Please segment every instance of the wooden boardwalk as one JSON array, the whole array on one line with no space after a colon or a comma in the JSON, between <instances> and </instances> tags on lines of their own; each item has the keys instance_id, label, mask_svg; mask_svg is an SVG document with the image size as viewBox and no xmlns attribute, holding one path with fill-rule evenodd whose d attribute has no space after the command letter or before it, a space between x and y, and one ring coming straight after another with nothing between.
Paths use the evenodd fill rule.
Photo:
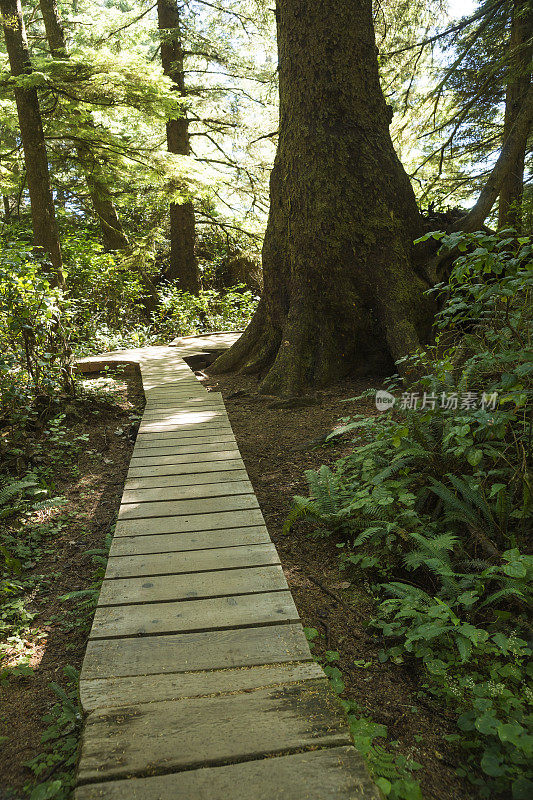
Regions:
<instances>
[{"instance_id":1,"label":"wooden boardwalk","mask_svg":"<svg viewBox=\"0 0 533 800\"><path fill-rule=\"evenodd\" d=\"M75 800L378 800L379 795L351 741L345 717L322 672L312 660L299 618L243 463L220 394L206 391L181 357L203 350L202 340L182 340L174 347L151 347L84 360L79 367L85 372L107 363L136 362L140 367L147 402L129 469L106 572L80 678L80 692L85 718ZM209 336L208 346L228 346L232 336Z\"/></svg>"}]
</instances>

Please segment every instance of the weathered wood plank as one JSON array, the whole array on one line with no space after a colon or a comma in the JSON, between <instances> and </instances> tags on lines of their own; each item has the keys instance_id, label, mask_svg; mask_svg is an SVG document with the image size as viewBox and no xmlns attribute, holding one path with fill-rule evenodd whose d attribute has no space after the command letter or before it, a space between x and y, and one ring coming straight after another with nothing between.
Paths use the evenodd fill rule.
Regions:
<instances>
[{"instance_id":1,"label":"weathered wood plank","mask_svg":"<svg viewBox=\"0 0 533 800\"><path fill-rule=\"evenodd\" d=\"M115 529L115 537L125 536L149 535L187 532L206 531L232 527L240 527L252 525L264 525L264 520L259 507L254 509L234 510L226 512L197 514L171 517L163 517L146 519L126 520L118 520Z\"/></svg>"},{"instance_id":2,"label":"weathered wood plank","mask_svg":"<svg viewBox=\"0 0 533 800\"><path fill-rule=\"evenodd\" d=\"M190 469L191 465L185 465L190 467L178 474L153 475L153 471L148 468L144 470L144 476L135 478L127 479L125 485L125 491L140 490L152 488L157 489L168 487L182 487L224 482L235 482L248 480L248 475L242 463L234 462L233 468L227 466L227 462L212 462L204 466L204 470L196 468ZM205 466L211 467L205 470Z\"/></svg>"},{"instance_id":3,"label":"weathered wood plank","mask_svg":"<svg viewBox=\"0 0 533 800\"><path fill-rule=\"evenodd\" d=\"M110 551L110 557L174 552L234 547L239 546L252 546L257 544L270 543L270 537L265 526L252 526L250 527L236 528L188 533L137 536L125 537L114 537Z\"/></svg>"},{"instance_id":4,"label":"weathered wood plank","mask_svg":"<svg viewBox=\"0 0 533 800\"><path fill-rule=\"evenodd\" d=\"M219 764L232 760L259 758L293 749L302 749L351 744L343 711L324 679L245 693L159 702L91 712L87 717L79 768L80 783L98 780Z\"/></svg>"},{"instance_id":5,"label":"weathered wood plank","mask_svg":"<svg viewBox=\"0 0 533 800\"><path fill-rule=\"evenodd\" d=\"M136 444L132 457L133 459L171 455L178 455L199 453L224 450L237 448L236 440L232 434L224 434L217 437L202 437L183 439L170 439L165 442L154 442L144 445Z\"/></svg>"},{"instance_id":6,"label":"weathered wood plank","mask_svg":"<svg viewBox=\"0 0 533 800\"><path fill-rule=\"evenodd\" d=\"M147 439L145 442L142 438L137 440L134 450L134 457L139 457L139 454L146 450L162 450L172 448L172 450L180 451L186 448L194 448L190 451L194 452L194 449L207 444L216 444L219 448L222 443L232 442L235 445L235 440L232 431L228 429L228 432L222 432L215 434L203 434L196 436L190 436L162 435L156 439Z\"/></svg>"},{"instance_id":7,"label":"weathered wood plank","mask_svg":"<svg viewBox=\"0 0 533 800\"><path fill-rule=\"evenodd\" d=\"M114 607L97 607L89 639L98 639L178 633L273 624L281 622L296 622L299 618L290 592L280 592L218 598Z\"/></svg>"},{"instance_id":8,"label":"weathered wood plank","mask_svg":"<svg viewBox=\"0 0 533 800\"><path fill-rule=\"evenodd\" d=\"M133 476L137 475L139 470L143 470L147 467L155 468L172 467L176 465L189 464L196 464L219 461L233 461L237 460L241 461L239 449L229 449L217 450L211 449L206 451L202 449L200 452L189 452L178 454L174 453L165 455L140 457L132 458L127 476ZM173 472L159 474L179 474Z\"/></svg>"},{"instance_id":9,"label":"weathered wood plank","mask_svg":"<svg viewBox=\"0 0 533 800\"><path fill-rule=\"evenodd\" d=\"M323 678L324 674L319 665L314 662L301 662L290 664L279 664L266 666L160 675L151 675L149 680L144 676L138 676L104 679L82 680L80 684L80 697L84 711L89 712L97 709L117 707L134 703L148 703L165 700L174 700L248 690Z\"/></svg>"},{"instance_id":10,"label":"weathered wood plank","mask_svg":"<svg viewBox=\"0 0 533 800\"><path fill-rule=\"evenodd\" d=\"M163 397L159 398L150 397L146 397L145 413L158 413L165 412L169 410L179 410L184 408L193 409L217 410L222 411L226 408L222 402L223 401L211 400L207 394L206 396L178 398L167 398Z\"/></svg>"},{"instance_id":11,"label":"weathered wood plank","mask_svg":"<svg viewBox=\"0 0 533 800\"><path fill-rule=\"evenodd\" d=\"M155 554L146 554L130 556L109 557L104 580L119 578L164 575L176 575L184 573L209 572L216 570L228 570L247 567L266 566L280 563L277 551L272 542L253 546L245 545L230 547Z\"/></svg>"},{"instance_id":12,"label":"weathered wood plank","mask_svg":"<svg viewBox=\"0 0 533 800\"><path fill-rule=\"evenodd\" d=\"M166 553L150 555L146 554L137 556L116 556L108 558L105 580L113 580L113 578L139 578L152 575L177 575L187 572L211 572L218 569L237 569L241 567L264 567L279 563L278 553L271 541L261 545L212 548L208 550L190 550L174 553Z\"/></svg>"},{"instance_id":13,"label":"weathered wood plank","mask_svg":"<svg viewBox=\"0 0 533 800\"><path fill-rule=\"evenodd\" d=\"M220 481L177 486L168 486L160 488L139 488L132 489L128 488L123 492L122 504L132 504L148 502L163 502L190 499L195 499L237 495L253 493L253 487L249 480Z\"/></svg>"},{"instance_id":14,"label":"weathered wood plank","mask_svg":"<svg viewBox=\"0 0 533 800\"><path fill-rule=\"evenodd\" d=\"M170 409L166 412L161 410L157 412L157 417L153 418L154 412L145 413L141 423L140 430L151 429L159 430L163 427L170 426L184 427L202 424L215 423L221 420L228 421L227 413L222 409L190 410L178 408L180 409Z\"/></svg>"},{"instance_id":15,"label":"weathered wood plank","mask_svg":"<svg viewBox=\"0 0 533 800\"><path fill-rule=\"evenodd\" d=\"M355 748L344 746L323 749L221 766L190 770L173 774L87 785L78 789L75 794L75 800L380 800L381 795L372 782L362 758Z\"/></svg>"},{"instance_id":16,"label":"weathered wood plank","mask_svg":"<svg viewBox=\"0 0 533 800\"><path fill-rule=\"evenodd\" d=\"M177 409L159 410L155 419L150 416L143 415L143 419L141 423L141 429L146 428L170 425L175 425L179 427L203 424L215 423L221 420L228 421L227 412L223 408L215 409L191 410L179 408Z\"/></svg>"},{"instance_id":17,"label":"weathered wood plank","mask_svg":"<svg viewBox=\"0 0 533 800\"><path fill-rule=\"evenodd\" d=\"M220 441L223 437L232 436L233 432L229 423L224 425L221 423L216 426L200 424L196 427L185 430L174 430L162 431L158 433L148 433L138 432L136 440L136 447L168 446L168 442L175 443L179 445L190 442L195 443L193 440L200 439L203 441Z\"/></svg>"},{"instance_id":18,"label":"weathered wood plank","mask_svg":"<svg viewBox=\"0 0 533 800\"><path fill-rule=\"evenodd\" d=\"M258 508L258 503L254 493L221 497L216 497L197 499L140 503L132 503L120 506L118 519L122 520L139 518L144 519L151 517L160 517L219 512Z\"/></svg>"},{"instance_id":19,"label":"weathered wood plank","mask_svg":"<svg viewBox=\"0 0 533 800\"><path fill-rule=\"evenodd\" d=\"M227 595L235 595L287 590L288 587L280 565L240 569L219 570L212 572L202 572L107 580L102 583L98 604L99 607L184 600L199 598L211 598Z\"/></svg>"},{"instance_id":20,"label":"weathered wood plank","mask_svg":"<svg viewBox=\"0 0 533 800\"><path fill-rule=\"evenodd\" d=\"M80 676L82 680L100 678L138 676L233 668L312 660L307 641L300 623L258 627L242 628L161 636L121 639L89 640Z\"/></svg>"}]
</instances>

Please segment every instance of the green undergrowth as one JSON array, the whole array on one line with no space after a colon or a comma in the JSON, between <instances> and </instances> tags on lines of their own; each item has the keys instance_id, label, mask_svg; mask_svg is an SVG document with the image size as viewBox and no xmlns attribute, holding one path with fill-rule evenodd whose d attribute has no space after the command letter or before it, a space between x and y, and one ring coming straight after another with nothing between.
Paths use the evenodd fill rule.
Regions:
<instances>
[{"instance_id":1,"label":"green undergrowth","mask_svg":"<svg viewBox=\"0 0 533 800\"><path fill-rule=\"evenodd\" d=\"M379 658L405 665L418 679L420 696L455 719L456 731L446 737L455 750L459 775L471 782L473 791L483 798L502 797L525 800L533 795L529 771L533 750L530 610L533 569L530 540L533 499L532 481L533 370L532 345L533 283L531 240L503 232L497 236L480 233L442 238L446 247L460 248L448 287L438 287L444 304L437 318L437 345L411 359L409 366L424 376L407 390L396 379L387 383L389 408L372 417L348 416L330 438L333 446L337 437L352 437L353 449L333 466L307 472L309 497L296 497L285 531L303 515L316 522L315 535L332 536L343 568L354 584L364 584L376 600L376 614L369 625L382 645ZM394 798L394 785L380 787Z\"/></svg>"},{"instance_id":2,"label":"green undergrowth","mask_svg":"<svg viewBox=\"0 0 533 800\"><path fill-rule=\"evenodd\" d=\"M376 722L364 714L356 700L340 698L340 702L346 713L350 731L356 747L363 756L374 781L383 793L391 800L422 800L420 785L414 774L422 765L399 752L399 742L389 737L387 726ZM315 659L320 663L329 681L331 689L338 695L342 695L346 687L342 671L338 664L340 656L338 651L326 650L323 657L315 655ZM321 634L314 628L304 628L305 633L312 651Z\"/></svg>"},{"instance_id":3,"label":"green undergrowth","mask_svg":"<svg viewBox=\"0 0 533 800\"><path fill-rule=\"evenodd\" d=\"M78 460L83 449L89 456L97 451L87 450L88 436L85 422L88 397L100 404L100 409L113 409L113 394L107 385L95 391L84 389L85 397L77 399L21 392L21 402L16 409L3 415L0 433L1 460L0 477L0 690L16 683L29 686L34 677L33 655L41 648L45 648L50 625L63 635L76 634L73 640L65 639L61 686L53 681L48 687L57 699L43 719L42 750L24 764L34 775L24 788L24 793L33 800L67 800L73 787L81 718L77 692L77 675L74 668L68 665L70 649L78 647L74 639L88 633L105 567L110 538L102 549L84 551L84 555L92 556L94 572L86 588L57 598L57 584L61 579L61 557L67 536L84 539L86 532L70 508L59 487L77 483L80 476ZM16 719L10 725L4 725L0 742L17 735ZM46 609L51 604L55 608L51 616Z\"/></svg>"}]
</instances>

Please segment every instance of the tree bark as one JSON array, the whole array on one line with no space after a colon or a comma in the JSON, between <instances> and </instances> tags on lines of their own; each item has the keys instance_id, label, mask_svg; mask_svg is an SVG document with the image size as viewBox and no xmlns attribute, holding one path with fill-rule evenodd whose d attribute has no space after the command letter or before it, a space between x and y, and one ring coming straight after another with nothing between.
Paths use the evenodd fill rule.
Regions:
<instances>
[{"instance_id":1,"label":"tree bark","mask_svg":"<svg viewBox=\"0 0 533 800\"><path fill-rule=\"evenodd\" d=\"M47 155L38 95L35 88L24 88L18 84L14 90L25 163L28 188L30 197L34 242L37 248L41 249L49 256L54 272L54 280L60 285L64 284L61 251L49 174ZM6 46L12 75L16 77L29 76L32 70L20 0L0 0L0 6Z\"/></svg>"},{"instance_id":2,"label":"tree bark","mask_svg":"<svg viewBox=\"0 0 533 800\"><path fill-rule=\"evenodd\" d=\"M113 202L111 192L106 178L102 173L101 168L88 145L77 144L76 148L77 156L87 184L93 208L100 225L103 245L106 251L124 250L128 248L129 242Z\"/></svg>"},{"instance_id":3,"label":"tree bark","mask_svg":"<svg viewBox=\"0 0 533 800\"><path fill-rule=\"evenodd\" d=\"M170 240L171 244L170 263L166 276L178 281L181 288L197 295L200 288L199 272L194 250L195 238L195 217L192 202L179 203L173 202L170 206ZM182 97L186 96L184 73L184 56L180 33L180 12L176 0L157 0L159 30L162 34L161 49L161 58L164 74L172 80L176 91ZM166 128L168 152L180 155L189 155L190 151L187 114L183 111L179 117L168 120Z\"/></svg>"},{"instance_id":4,"label":"tree bark","mask_svg":"<svg viewBox=\"0 0 533 800\"><path fill-rule=\"evenodd\" d=\"M264 293L254 318L240 340L215 362L214 370L266 371L260 387L263 392L294 396L313 386L322 385L350 371L393 367L393 361L413 352L430 331L432 306L422 293L428 286L413 268L413 241L424 229L410 182L394 151L389 131L390 116L380 86L370 0L347 4L344 0L277 0L280 109L279 144L270 184L270 211L263 249Z\"/></svg>"},{"instance_id":5,"label":"tree bark","mask_svg":"<svg viewBox=\"0 0 533 800\"><path fill-rule=\"evenodd\" d=\"M515 0L514 5L509 44L509 76L507 85L503 138L504 144L512 132L531 83L531 63L533 55L533 7L528 0ZM521 136L514 158L509 161L500 191L498 227L512 227L519 230L521 226L521 212L525 158L527 147L527 132Z\"/></svg>"},{"instance_id":6,"label":"tree bark","mask_svg":"<svg viewBox=\"0 0 533 800\"><path fill-rule=\"evenodd\" d=\"M39 0L39 5L42 15L47 39L51 54L55 58L61 59L68 58L68 51L64 31L56 0Z\"/></svg>"},{"instance_id":7,"label":"tree bark","mask_svg":"<svg viewBox=\"0 0 533 800\"><path fill-rule=\"evenodd\" d=\"M469 232L480 229L495 203L509 174L513 169L524 147L523 143L527 140L533 124L533 84L530 83L529 89L523 100L522 106L517 115L513 127L509 133L498 158L481 192L477 201L467 215L458 221L452 230L458 230Z\"/></svg>"}]
</instances>

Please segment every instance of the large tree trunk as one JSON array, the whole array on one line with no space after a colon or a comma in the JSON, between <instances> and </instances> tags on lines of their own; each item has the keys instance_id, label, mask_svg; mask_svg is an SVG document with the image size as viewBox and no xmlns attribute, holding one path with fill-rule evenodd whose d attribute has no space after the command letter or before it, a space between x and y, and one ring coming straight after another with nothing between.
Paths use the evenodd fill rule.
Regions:
<instances>
[{"instance_id":1,"label":"large tree trunk","mask_svg":"<svg viewBox=\"0 0 533 800\"><path fill-rule=\"evenodd\" d=\"M270 184L270 212L263 250L264 293L255 316L240 340L213 365L215 370L267 371L260 388L263 392L295 395L314 385L322 385L356 368L363 370L387 364L414 351L429 329L432 313L423 292L428 287L412 267L412 242L422 231L422 223L410 182L394 151L389 132L390 115L380 87L370 0L347 4L344 0L277 0L280 102L280 139Z\"/></svg>"},{"instance_id":2,"label":"large tree trunk","mask_svg":"<svg viewBox=\"0 0 533 800\"><path fill-rule=\"evenodd\" d=\"M179 203L173 202L170 206L170 238L171 244L170 265L166 276L177 281L182 289L197 294L200 288L199 273L194 251L195 235L195 217L192 202ZM180 34L180 13L176 0L158 0L158 24L162 34L161 57L164 74L170 78L181 97L186 96L184 73L184 57ZM167 142L168 152L180 155L190 155L188 127L188 118L183 110L180 117L167 121Z\"/></svg>"},{"instance_id":3,"label":"large tree trunk","mask_svg":"<svg viewBox=\"0 0 533 800\"><path fill-rule=\"evenodd\" d=\"M62 270L62 259L50 181L46 148L38 97L36 89L17 86L14 90L21 136L23 146L28 188L30 197L34 243L48 255L54 269L54 280L61 285L64 281ZM0 0L0 10L2 17L5 41L12 75L16 77L31 74L32 70L20 0Z\"/></svg>"},{"instance_id":4,"label":"large tree trunk","mask_svg":"<svg viewBox=\"0 0 533 800\"><path fill-rule=\"evenodd\" d=\"M507 85L503 139L504 145L511 134L528 92L531 81L531 62L533 54L533 7L529 0L515 0L514 4L509 45L509 77ZM523 133L514 157L508 166L500 191L498 227L513 227L520 230L525 157L527 146L527 133Z\"/></svg>"}]
</instances>

